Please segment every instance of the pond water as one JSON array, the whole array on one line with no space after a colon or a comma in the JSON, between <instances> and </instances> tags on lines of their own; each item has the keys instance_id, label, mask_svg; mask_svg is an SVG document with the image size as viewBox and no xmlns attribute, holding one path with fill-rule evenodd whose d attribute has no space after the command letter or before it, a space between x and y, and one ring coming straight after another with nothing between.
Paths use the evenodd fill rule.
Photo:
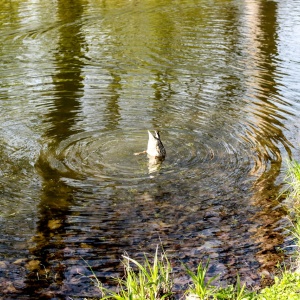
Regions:
<instances>
[{"instance_id":1,"label":"pond water","mask_svg":"<svg viewBox=\"0 0 300 300\"><path fill-rule=\"evenodd\" d=\"M282 187L287 158L299 159L300 123L299 85L300 71L300 1L208 0L195 1L51 0L1 1L0 24L0 98L0 241L0 295L8 299L78 299L100 295L91 282L89 265L104 284L114 286L111 276L123 276L122 256L126 251L131 258L142 259L144 253L153 254L157 245L163 246L174 267L176 291L180 297L180 289L189 282L181 263L193 269L202 261L210 260L209 276L220 275L217 284L235 283L237 272L247 285L258 288L290 250L292 242L287 230L288 222L283 207L277 197ZM134 156L133 153L146 150L149 129L159 129L167 152L166 160L160 165L152 166L145 155Z\"/></svg>"}]
</instances>

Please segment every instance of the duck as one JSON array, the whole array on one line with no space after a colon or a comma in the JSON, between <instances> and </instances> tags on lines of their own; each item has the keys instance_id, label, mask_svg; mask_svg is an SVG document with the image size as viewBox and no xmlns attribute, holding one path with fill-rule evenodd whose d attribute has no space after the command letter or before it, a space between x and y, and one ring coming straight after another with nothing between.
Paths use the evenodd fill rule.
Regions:
<instances>
[{"instance_id":1,"label":"duck","mask_svg":"<svg viewBox=\"0 0 300 300\"><path fill-rule=\"evenodd\" d=\"M164 160L166 155L166 151L163 144L161 140L159 131L155 130L154 132L154 136L148 129L148 141L147 150L142 152L134 153L134 155L139 155L145 153L147 153L149 158L157 159L160 160Z\"/></svg>"},{"instance_id":2,"label":"duck","mask_svg":"<svg viewBox=\"0 0 300 300\"><path fill-rule=\"evenodd\" d=\"M148 135L149 137L148 142L147 149L146 153L150 156L157 158L164 159L166 155L166 151L160 137L159 131L155 130L154 132L154 136L148 129Z\"/></svg>"}]
</instances>

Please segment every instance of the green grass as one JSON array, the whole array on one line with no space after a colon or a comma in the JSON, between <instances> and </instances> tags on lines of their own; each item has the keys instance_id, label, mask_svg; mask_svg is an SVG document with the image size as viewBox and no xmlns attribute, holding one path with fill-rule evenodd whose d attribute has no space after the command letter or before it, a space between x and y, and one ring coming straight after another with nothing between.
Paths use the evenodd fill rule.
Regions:
<instances>
[{"instance_id":1,"label":"green grass","mask_svg":"<svg viewBox=\"0 0 300 300\"><path fill-rule=\"evenodd\" d=\"M299 253L300 245L300 163L293 161L289 161L287 174L285 182L287 185L284 195L288 198L290 205L287 210L293 213L293 234L295 238L296 253L297 257L295 264L290 270L283 269L280 276L275 277L273 285L265 288L257 292L249 290L241 282L238 275L237 280L235 285L229 285L225 287L218 287L213 284L218 276L208 279L207 274L209 266L209 261L205 264L200 262L195 272L185 267L186 271L190 278L191 283L184 294L183 300L271 300L300 300L300 257ZM123 261L125 274L123 278L116 279L118 287L117 292L104 288L96 277L91 268L94 284L98 287L102 294L101 299L132 300L169 300L174 299L173 288L173 275L171 265L164 251L159 255L157 246L154 256L151 261L145 254L143 264L127 256L123 256Z\"/></svg>"},{"instance_id":2,"label":"green grass","mask_svg":"<svg viewBox=\"0 0 300 300\"><path fill-rule=\"evenodd\" d=\"M287 174L285 178L285 182L287 186L283 193L285 194L287 206L287 210L290 216L293 227L291 231L294 237L295 245L298 251L296 251L297 259L297 263L300 264L300 256L298 253L300 249L300 163L296 161L287 161Z\"/></svg>"},{"instance_id":3,"label":"green grass","mask_svg":"<svg viewBox=\"0 0 300 300\"><path fill-rule=\"evenodd\" d=\"M294 160L288 161L287 162L287 170L286 174L285 181L287 187L284 190L282 194L289 198L289 199L292 203L294 207L300 207L300 163Z\"/></svg>"},{"instance_id":4,"label":"green grass","mask_svg":"<svg viewBox=\"0 0 300 300\"><path fill-rule=\"evenodd\" d=\"M163 251L159 259L158 248L157 246L152 264L145 254L144 259L144 264L141 264L137 261L127 256L123 256L123 260L125 275L123 279L116 279L118 286L118 292L116 292L106 289L97 281L97 285L104 296L100 299L132 300L135 299L139 300L146 299L150 300L165 299L173 299L172 286L173 288L173 282L171 274L172 268L166 255Z\"/></svg>"},{"instance_id":5,"label":"green grass","mask_svg":"<svg viewBox=\"0 0 300 300\"><path fill-rule=\"evenodd\" d=\"M216 289L211 283L218 277L216 276L214 277L208 280L207 280L206 276L208 269L209 265L209 261L204 265L204 267L202 263L199 264L196 273L195 273L186 267L186 270L192 281L192 283L186 293L188 295L195 295L199 297L201 299L208 299L215 293Z\"/></svg>"},{"instance_id":6,"label":"green grass","mask_svg":"<svg viewBox=\"0 0 300 300\"><path fill-rule=\"evenodd\" d=\"M286 271L284 271L280 277L275 277L275 282L272 286L264 288L264 289L260 291L258 298L260 300L285 300L283 299L292 300L299 300L300 298L300 273L296 272Z\"/></svg>"},{"instance_id":7,"label":"green grass","mask_svg":"<svg viewBox=\"0 0 300 300\"><path fill-rule=\"evenodd\" d=\"M168 300L175 299L174 294L172 290L173 286L172 267L164 251L159 258L157 246L152 264L146 255L144 257L144 263L142 264L127 256L123 256L123 261L125 273L124 278L120 278L116 279L118 286L118 290L114 291L104 288L92 271L94 277L93 282L98 287L102 294L100 299L131 300ZM240 280L238 275L236 285L230 285L225 288L217 287L212 284L218 276L207 280L207 272L209 265L209 261L205 265L200 263L195 273L186 267L187 274L191 277L191 283L185 294L185 299L202 300L250 300L255 299L256 293L247 291L245 285L241 285Z\"/></svg>"},{"instance_id":8,"label":"green grass","mask_svg":"<svg viewBox=\"0 0 300 300\"><path fill-rule=\"evenodd\" d=\"M291 270L286 269L282 270L281 275L274 278L275 283L271 286L265 288L260 291L257 297L258 300L282 300L286 299L291 300L300 300L300 271L299 265L300 257L299 253L300 245L300 163L296 161L288 161L285 182L287 186L283 193L287 199L288 206L287 209L288 213L292 216L293 227L292 232L295 238L295 245L297 250L295 251L296 259L290 269Z\"/></svg>"},{"instance_id":9,"label":"green grass","mask_svg":"<svg viewBox=\"0 0 300 300\"><path fill-rule=\"evenodd\" d=\"M238 275L236 285L229 285L225 288L217 287L212 284L218 277L218 275L210 279L207 279L207 273L209 266L209 261L204 265L201 263L199 264L196 272L191 271L190 269L186 268L187 274L191 277L192 283L186 292L187 299L191 298L204 300L208 299L223 300L245 300L256 299L256 292L251 292L246 290L245 284L241 285L240 278Z\"/></svg>"},{"instance_id":10,"label":"green grass","mask_svg":"<svg viewBox=\"0 0 300 300\"><path fill-rule=\"evenodd\" d=\"M107 299L124 300L169 300L174 299L173 288L172 268L165 252L159 257L157 247L152 264L145 254L144 264L142 264L124 255L124 261L123 261L125 273L124 277L115 279L118 285L117 291L106 289L96 277L93 272L93 282L98 287L102 294L101 300ZM265 288L258 292L247 290L245 284L241 284L239 276L237 276L237 281L235 285L229 285L225 287L218 287L212 284L218 276L208 279L207 274L209 263L204 264L200 263L195 273L186 267L186 271L191 279L191 283L186 291L183 299L188 300L256 300L300 300L300 273L287 270L283 270L281 276L275 277L275 283L271 286Z\"/></svg>"}]
</instances>

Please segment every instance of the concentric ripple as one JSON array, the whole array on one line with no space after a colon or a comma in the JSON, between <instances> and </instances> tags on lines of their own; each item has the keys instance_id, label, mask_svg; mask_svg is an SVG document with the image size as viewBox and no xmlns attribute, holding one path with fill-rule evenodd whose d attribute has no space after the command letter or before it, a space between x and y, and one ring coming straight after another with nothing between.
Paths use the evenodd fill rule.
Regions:
<instances>
[{"instance_id":1,"label":"concentric ripple","mask_svg":"<svg viewBox=\"0 0 300 300\"><path fill-rule=\"evenodd\" d=\"M117 130L105 132L98 131L75 134L64 140L54 149L45 149L41 157L65 179L79 179L82 183L86 180L111 183L118 186L123 185L134 185L144 180L161 176L170 179L181 179L185 177L212 178L223 173L235 180L237 170L245 175L250 169L250 155L241 154L243 145L234 138L235 144L226 142L213 135L193 131L173 130L166 132L161 132L162 140L165 146L167 153L166 159L161 163L155 163L145 154L133 155L137 152L141 152L146 149L148 136L146 130L134 130Z\"/></svg>"}]
</instances>

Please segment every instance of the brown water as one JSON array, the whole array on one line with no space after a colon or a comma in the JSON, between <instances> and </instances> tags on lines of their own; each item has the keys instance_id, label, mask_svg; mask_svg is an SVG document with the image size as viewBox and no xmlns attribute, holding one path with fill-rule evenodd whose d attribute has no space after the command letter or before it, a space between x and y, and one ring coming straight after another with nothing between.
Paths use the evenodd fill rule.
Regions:
<instances>
[{"instance_id":1,"label":"brown water","mask_svg":"<svg viewBox=\"0 0 300 300\"><path fill-rule=\"evenodd\" d=\"M289 224L277 196L282 186L286 157L299 158L300 5L299 1L229 1L224 0L180 1L107 1L85 0L29 1L1 1L0 22L0 106L0 259L0 295L8 299L78 299L97 295L99 291L91 285L88 263L102 282L111 286L111 276L122 276L122 255L125 251L133 258L141 258L144 252L153 253L157 244L162 244L173 264L178 295L182 284L188 284L188 279L182 270L181 261L193 269L201 261L210 260L209 276L219 275L219 285L235 282L237 272L247 285L258 287L290 249L291 240L286 229ZM167 152L166 160L157 168L150 165L146 156L132 154L147 149L147 129L159 129Z\"/></svg>"}]
</instances>

